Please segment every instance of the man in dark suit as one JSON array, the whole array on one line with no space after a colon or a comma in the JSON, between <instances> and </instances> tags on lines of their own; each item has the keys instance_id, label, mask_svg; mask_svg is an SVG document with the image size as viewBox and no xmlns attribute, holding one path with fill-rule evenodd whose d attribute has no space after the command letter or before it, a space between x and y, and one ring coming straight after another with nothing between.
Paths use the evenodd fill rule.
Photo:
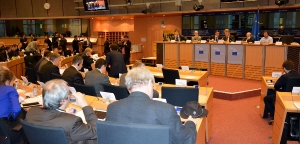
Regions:
<instances>
[{"instance_id":1,"label":"man in dark suit","mask_svg":"<svg viewBox=\"0 0 300 144\"><path fill-rule=\"evenodd\" d=\"M235 42L235 36L234 36L230 34L230 30L229 29L225 29L224 31L225 35L222 39L225 41L223 42Z\"/></svg>"},{"instance_id":2,"label":"man in dark suit","mask_svg":"<svg viewBox=\"0 0 300 144\"><path fill-rule=\"evenodd\" d=\"M63 53L66 49L67 41L64 36L64 34L60 34L60 39L61 37L59 46L61 46L62 48Z\"/></svg>"},{"instance_id":3,"label":"man in dark suit","mask_svg":"<svg viewBox=\"0 0 300 144\"><path fill-rule=\"evenodd\" d=\"M15 44L13 44L10 52L9 53L10 60L13 56L14 57L19 56L19 51L17 51L17 45Z\"/></svg>"},{"instance_id":4,"label":"man in dark suit","mask_svg":"<svg viewBox=\"0 0 300 144\"><path fill-rule=\"evenodd\" d=\"M265 107L263 118L268 118L268 113L270 113L270 117L274 118L274 111L275 107L274 103L276 98L276 91L282 91L284 92L285 90L288 78L293 77L300 77L300 73L296 72L298 71L293 70L294 65L292 61L288 60L282 64L282 65L284 72L284 74L278 79L274 85L274 90L268 90L267 96L264 97Z\"/></svg>"},{"instance_id":5,"label":"man in dark suit","mask_svg":"<svg viewBox=\"0 0 300 144\"><path fill-rule=\"evenodd\" d=\"M58 47L59 35L56 31L55 33L55 35L56 36L52 37L52 42L53 48L57 48Z\"/></svg>"},{"instance_id":6,"label":"man in dark suit","mask_svg":"<svg viewBox=\"0 0 300 144\"><path fill-rule=\"evenodd\" d=\"M86 73L85 77L86 83L84 84L94 86L96 91L97 96L101 96L100 93L100 91L104 91L102 84L111 84L108 77L105 73L106 73L106 61L103 59L101 58L97 60L95 64L95 69Z\"/></svg>"},{"instance_id":7,"label":"man in dark suit","mask_svg":"<svg viewBox=\"0 0 300 144\"><path fill-rule=\"evenodd\" d=\"M84 69L88 69L90 72L92 69L91 64L95 62L94 61L92 57L92 49L90 48L86 48L83 54L81 55L83 59L83 66L81 70L83 73L84 71Z\"/></svg>"},{"instance_id":8,"label":"man in dark suit","mask_svg":"<svg viewBox=\"0 0 300 144\"><path fill-rule=\"evenodd\" d=\"M62 76L65 81L67 81L70 86L72 86L74 83L79 84L84 84L83 77L79 71L82 67L83 63L83 60L81 56L75 56L72 61L72 66L71 66L65 70Z\"/></svg>"},{"instance_id":9,"label":"man in dark suit","mask_svg":"<svg viewBox=\"0 0 300 144\"><path fill-rule=\"evenodd\" d=\"M30 35L31 39L31 43L33 41L37 41L37 38L33 35L35 34L32 34Z\"/></svg>"},{"instance_id":10,"label":"man in dark suit","mask_svg":"<svg viewBox=\"0 0 300 144\"><path fill-rule=\"evenodd\" d=\"M73 39L72 44L74 54L79 53L79 42L84 40L78 40L78 36L76 34L74 37L74 41Z\"/></svg>"},{"instance_id":11,"label":"man in dark suit","mask_svg":"<svg viewBox=\"0 0 300 144\"><path fill-rule=\"evenodd\" d=\"M246 37L247 38L243 38L242 41L246 41L248 43L254 43L255 39L254 41L254 37L253 39L252 36L251 32L247 32Z\"/></svg>"},{"instance_id":12,"label":"man in dark suit","mask_svg":"<svg viewBox=\"0 0 300 144\"><path fill-rule=\"evenodd\" d=\"M109 48L110 45L108 37L104 43L104 52L106 55L109 51L110 53L110 46Z\"/></svg>"},{"instance_id":13,"label":"man in dark suit","mask_svg":"<svg viewBox=\"0 0 300 144\"><path fill-rule=\"evenodd\" d=\"M121 49L123 56L124 54L124 61L126 65L129 65L130 63L130 55L131 47L131 43L128 38L130 38L126 35L122 36L124 37L124 40L121 47L122 47L122 51Z\"/></svg>"},{"instance_id":14,"label":"man in dark suit","mask_svg":"<svg viewBox=\"0 0 300 144\"><path fill-rule=\"evenodd\" d=\"M175 30L174 33L174 37L171 38L171 40L180 41L186 41L187 39L187 38L180 34L178 30Z\"/></svg>"},{"instance_id":15,"label":"man in dark suit","mask_svg":"<svg viewBox=\"0 0 300 144\"><path fill-rule=\"evenodd\" d=\"M16 51L20 53L23 49L24 50L22 46L22 43L19 43L17 46L17 47Z\"/></svg>"},{"instance_id":16,"label":"man in dark suit","mask_svg":"<svg viewBox=\"0 0 300 144\"><path fill-rule=\"evenodd\" d=\"M44 76L46 82L54 78L52 78L52 73L54 73L60 75L59 69L58 66L60 63L60 55L56 53L52 53L49 58L49 61L42 67L40 71Z\"/></svg>"},{"instance_id":17,"label":"man in dark suit","mask_svg":"<svg viewBox=\"0 0 300 144\"><path fill-rule=\"evenodd\" d=\"M46 35L45 38L44 43L48 45L48 48L46 48L50 51L52 51L52 42L50 40L48 35Z\"/></svg>"},{"instance_id":18,"label":"man in dark suit","mask_svg":"<svg viewBox=\"0 0 300 144\"><path fill-rule=\"evenodd\" d=\"M107 110L106 121L110 121L126 123L153 124L151 125L166 125L170 127L170 143L175 144L194 144L196 141L196 126L194 122L188 121L183 125L181 121L179 116L175 110L174 106L169 104L157 101L152 100L153 93L153 89L154 77L150 71L146 68L136 67L138 68L134 68L127 73L126 80L126 84L130 94L128 97L112 103L108 106Z\"/></svg>"},{"instance_id":19,"label":"man in dark suit","mask_svg":"<svg viewBox=\"0 0 300 144\"><path fill-rule=\"evenodd\" d=\"M22 43L22 49L25 49L26 48L28 44L26 36L26 34L22 34L24 35L20 38L20 43Z\"/></svg>"},{"instance_id":20,"label":"man in dark suit","mask_svg":"<svg viewBox=\"0 0 300 144\"><path fill-rule=\"evenodd\" d=\"M110 46L112 51L108 53L107 52L106 59L107 63L110 67L109 75L110 77L119 78L119 73L127 73L127 69L125 64L124 59L122 54L116 51L120 48L119 47L117 44L113 44Z\"/></svg>"},{"instance_id":21,"label":"man in dark suit","mask_svg":"<svg viewBox=\"0 0 300 144\"><path fill-rule=\"evenodd\" d=\"M221 31L217 30L215 31L215 35L210 36L209 40L207 41L212 41L210 40L217 42L218 42L219 39L221 39L220 36L220 32Z\"/></svg>"},{"instance_id":22,"label":"man in dark suit","mask_svg":"<svg viewBox=\"0 0 300 144\"><path fill-rule=\"evenodd\" d=\"M3 51L0 52L0 62L4 62L8 60L9 58L10 60L9 54L11 50L11 48L9 47L5 47Z\"/></svg>"},{"instance_id":23,"label":"man in dark suit","mask_svg":"<svg viewBox=\"0 0 300 144\"><path fill-rule=\"evenodd\" d=\"M34 68L34 72L37 77L38 77L37 74L38 71L40 71L41 67L45 65L49 60L49 58L51 54L52 53L48 50L45 50L42 58L35 64Z\"/></svg>"},{"instance_id":24,"label":"man in dark suit","mask_svg":"<svg viewBox=\"0 0 300 144\"><path fill-rule=\"evenodd\" d=\"M89 106L85 99L83 94L79 93L71 94L68 86L66 82L62 80L56 79L48 82L43 86L43 91L42 95L43 99L43 108L37 107L30 108L26 115L25 121L32 124L49 127L60 127L64 129L66 137L67 137L68 143L77 144L93 144L97 143L96 126L97 118L91 106ZM72 109L67 109L69 102L69 98L72 94L76 99L76 105L82 108L83 113L87 124L83 123L81 117L75 116Z\"/></svg>"},{"instance_id":25,"label":"man in dark suit","mask_svg":"<svg viewBox=\"0 0 300 144\"><path fill-rule=\"evenodd\" d=\"M83 47L82 51L85 51L86 48L92 48L92 44L90 40L90 37L87 37L87 38L83 43L82 49Z\"/></svg>"}]
</instances>

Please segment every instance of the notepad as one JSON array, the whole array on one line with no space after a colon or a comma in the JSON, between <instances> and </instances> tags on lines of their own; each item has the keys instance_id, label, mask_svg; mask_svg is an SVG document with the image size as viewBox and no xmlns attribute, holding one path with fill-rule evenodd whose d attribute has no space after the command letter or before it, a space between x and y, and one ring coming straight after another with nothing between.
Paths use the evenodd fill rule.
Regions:
<instances>
[{"instance_id":1,"label":"notepad","mask_svg":"<svg viewBox=\"0 0 300 144\"><path fill-rule=\"evenodd\" d=\"M194 79L196 77L194 76L185 76L186 79Z\"/></svg>"},{"instance_id":2,"label":"notepad","mask_svg":"<svg viewBox=\"0 0 300 144\"><path fill-rule=\"evenodd\" d=\"M84 114L82 110L81 110L79 111L75 114L75 115L81 118L83 122L83 123L87 124Z\"/></svg>"},{"instance_id":3,"label":"notepad","mask_svg":"<svg viewBox=\"0 0 300 144\"><path fill-rule=\"evenodd\" d=\"M167 103L167 100L163 98L151 98L154 100L162 102Z\"/></svg>"}]
</instances>

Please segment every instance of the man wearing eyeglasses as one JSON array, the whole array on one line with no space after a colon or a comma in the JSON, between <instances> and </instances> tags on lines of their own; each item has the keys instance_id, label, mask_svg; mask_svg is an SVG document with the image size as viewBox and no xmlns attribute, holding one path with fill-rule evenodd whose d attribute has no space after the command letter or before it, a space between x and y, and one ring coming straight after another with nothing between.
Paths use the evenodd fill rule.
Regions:
<instances>
[{"instance_id":1,"label":"man wearing eyeglasses","mask_svg":"<svg viewBox=\"0 0 300 144\"><path fill-rule=\"evenodd\" d=\"M43 108L38 107L34 107L30 109L27 113L25 120L26 122L42 126L53 127L60 127L64 129L67 138L69 143L75 144L80 143L96 143L96 124L97 118L91 106L88 106L83 94L77 93L72 95L67 84L64 80L55 79L47 82L43 87L43 93L42 91L43 101ZM76 96L76 102L75 104L82 108L87 124L83 123L82 119L70 113L73 113L73 111L69 112L67 109L69 103L69 99L71 95Z\"/></svg>"}]
</instances>

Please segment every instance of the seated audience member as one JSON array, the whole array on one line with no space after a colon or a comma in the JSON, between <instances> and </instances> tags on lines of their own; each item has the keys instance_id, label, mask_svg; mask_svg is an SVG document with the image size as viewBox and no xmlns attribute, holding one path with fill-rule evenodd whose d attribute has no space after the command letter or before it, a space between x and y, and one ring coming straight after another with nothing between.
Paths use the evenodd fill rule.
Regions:
<instances>
[{"instance_id":1,"label":"seated audience member","mask_svg":"<svg viewBox=\"0 0 300 144\"><path fill-rule=\"evenodd\" d=\"M263 118L268 118L268 113L270 113L270 117L274 118L274 114L275 104L274 106L276 95L276 91L283 91L285 90L288 78L293 77L300 77L300 73L294 70L293 69L294 65L292 61L288 60L282 64L282 65L284 72L284 74L279 77L279 78L274 85L274 90L268 90L267 96L264 97L265 107Z\"/></svg>"},{"instance_id":2,"label":"seated audience member","mask_svg":"<svg viewBox=\"0 0 300 144\"><path fill-rule=\"evenodd\" d=\"M102 84L111 84L108 77L105 73L106 73L106 61L103 59L101 58L97 60L95 64L95 69L86 73L85 78L85 84L88 85L93 85L95 88L97 95L97 96L101 96L100 93L100 91L104 91Z\"/></svg>"},{"instance_id":3,"label":"seated audience member","mask_svg":"<svg viewBox=\"0 0 300 144\"><path fill-rule=\"evenodd\" d=\"M10 59L13 57L19 56L19 52L17 50L17 45L15 44L13 44L11 48L11 52L10 50L9 55Z\"/></svg>"},{"instance_id":4,"label":"seated audience member","mask_svg":"<svg viewBox=\"0 0 300 144\"><path fill-rule=\"evenodd\" d=\"M22 46L22 43L19 43L17 46L17 47L16 51L21 52L23 50L24 50Z\"/></svg>"},{"instance_id":5,"label":"seated audience member","mask_svg":"<svg viewBox=\"0 0 300 144\"><path fill-rule=\"evenodd\" d=\"M194 42L197 42L201 41L201 36L199 36L199 34L197 30L195 30L194 33L194 35L191 40Z\"/></svg>"},{"instance_id":6,"label":"seated audience member","mask_svg":"<svg viewBox=\"0 0 300 144\"><path fill-rule=\"evenodd\" d=\"M80 143L96 143L96 124L97 118L94 112L92 107L88 105L83 95L79 93L71 94L68 86L66 82L62 80L56 79L47 82L43 87L42 98L43 96L43 108L37 107L30 108L30 109L27 113L25 120L26 122L38 125L50 127L60 127L64 129L67 138L69 143L75 144ZM76 97L76 105L82 108L87 124L84 124L81 118L69 113L71 113L74 111L66 109L68 107L70 94Z\"/></svg>"},{"instance_id":7,"label":"seated audience member","mask_svg":"<svg viewBox=\"0 0 300 144\"><path fill-rule=\"evenodd\" d=\"M41 67L45 65L49 60L49 55L50 57L51 52L47 50L45 50L43 54L43 56L37 63L34 68L35 75L37 75L37 72L40 71Z\"/></svg>"},{"instance_id":8,"label":"seated audience member","mask_svg":"<svg viewBox=\"0 0 300 144\"><path fill-rule=\"evenodd\" d=\"M59 48L58 47L54 47L52 53L58 53L59 55Z\"/></svg>"},{"instance_id":9,"label":"seated audience member","mask_svg":"<svg viewBox=\"0 0 300 144\"><path fill-rule=\"evenodd\" d=\"M43 66L39 72L41 72L44 76L46 82L54 78L52 78L52 73L54 73L60 75L58 65L59 67L60 61L60 55L56 53L51 53L49 57L49 61L44 65Z\"/></svg>"},{"instance_id":10,"label":"seated audience member","mask_svg":"<svg viewBox=\"0 0 300 144\"><path fill-rule=\"evenodd\" d=\"M4 50L5 47L4 42L0 42L0 52Z\"/></svg>"},{"instance_id":11,"label":"seated audience member","mask_svg":"<svg viewBox=\"0 0 300 144\"><path fill-rule=\"evenodd\" d=\"M222 39L225 41L223 42L235 42L235 36L234 36L230 34L230 30L229 29L225 29L224 31L225 35Z\"/></svg>"},{"instance_id":12,"label":"seated audience member","mask_svg":"<svg viewBox=\"0 0 300 144\"><path fill-rule=\"evenodd\" d=\"M74 83L79 84L84 84L83 78L80 72L78 71L82 68L83 62L83 60L81 56L75 56L72 61L72 66L71 66L65 70L62 76L65 81L67 81L70 86L72 86Z\"/></svg>"},{"instance_id":13,"label":"seated audience member","mask_svg":"<svg viewBox=\"0 0 300 144\"><path fill-rule=\"evenodd\" d=\"M90 72L92 69L91 64L95 62L94 61L92 57L92 50L91 48L87 48L83 51L85 52L81 55L83 59L83 69L82 67L81 71L84 72L84 69L88 69Z\"/></svg>"},{"instance_id":14,"label":"seated audience member","mask_svg":"<svg viewBox=\"0 0 300 144\"><path fill-rule=\"evenodd\" d=\"M187 40L185 36L184 38L184 36L180 34L178 30L175 30L174 33L174 37L171 38L171 40L180 41L186 41Z\"/></svg>"},{"instance_id":15,"label":"seated audience member","mask_svg":"<svg viewBox=\"0 0 300 144\"><path fill-rule=\"evenodd\" d=\"M220 32L221 31L217 30L215 31L215 35L210 36L209 40L214 40L215 42L219 42L217 41L222 38L220 36Z\"/></svg>"},{"instance_id":16,"label":"seated audience member","mask_svg":"<svg viewBox=\"0 0 300 144\"><path fill-rule=\"evenodd\" d=\"M25 49L26 52L35 52L39 49L38 46L40 42L38 41L32 41L32 43L31 41Z\"/></svg>"},{"instance_id":17,"label":"seated audience member","mask_svg":"<svg viewBox=\"0 0 300 144\"><path fill-rule=\"evenodd\" d=\"M266 29L264 32L264 38L263 36L260 40L260 43L265 44L273 44L273 38L269 36L269 33Z\"/></svg>"},{"instance_id":18,"label":"seated audience member","mask_svg":"<svg viewBox=\"0 0 300 144\"><path fill-rule=\"evenodd\" d=\"M112 103L108 106L107 110L106 121L112 121L126 123L154 124L155 125L166 125L170 127L170 143L175 144L194 144L196 141L196 127L194 122L188 121L183 125L179 116L175 110L174 106L169 104L157 101L152 100L153 92L153 87L154 77L148 69L140 67L136 67L128 72L125 78L126 82L125 83L130 93L128 97Z\"/></svg>"},{"instance_id":19,"label":"seated audience member","mask_svg":"<svg viewBox=\"0 0 300 144\"><path fill-rule=\"evenodd\" d=\"M252 36L251 32L247 32L246 37L245 39L244 37L242 41L246 41L248 43L254 43L255 40L254 39Z\"/></svg>"},{"instance_id":20,"label":"seated audience member","mask_svg":"<svg viewBox=\"0 0 300 144\"><path fill-rule=\"evenodd\" d=\"M125 86L126 88L125 82L125 78L127 74L128 73L125 73L121 75L120 80L120 86ZM132 68L141 67L145 67L144 63L140 62L142 61L137 61L133 64ZM159 96L159 95L158 91L154 90L153 91L153 98L158 98Z\"/></svg>"},{"instance_id":21,"label":"seated audience member","mask_svg":"<svg viewBox=\"0 0 300 144\"><path fill-rule=\"evenodd\" d=\"M13 86L14 78L15 78L12 72L8 70L4 67L1 67L0 70L0 103L1 107L0 112L0 120L4 126L4 128L5 128L11 143L15 143L20 139L22 139L21 132L17 132L12 130L12 128L19 124L19 121L15 119L19 116L19 115L21 111L21 108L18 100L19 96L16 90Z\"/></svg>"},{"instance_id":22,"label":"seated audience member","mask_svg":"<svg viewBox=\"0 0 300 144\"><path fill-rule=\"evenodd\" d=\"M3 62L4 62L10 59L9 54L11 52L11 48L9 47L5 47L3 51L0 52L0 61Z\"/></svg>"},{"instance_id":23,"label":"seated audience member","mask_svg":"<svg viewBox=\"0 0 300 144\"><path fill-rule=\"evenodd\" d=\"M109 47L111 47L111 52L107 53L106 56L106 61L107 63L110 67L109 75L110 77L119 78L119 73L127 73L127 69L124 61L124 55L119 52L116 51L120 48L119 47L117 44L113 44Z\"/></svg>"}]
</instances>

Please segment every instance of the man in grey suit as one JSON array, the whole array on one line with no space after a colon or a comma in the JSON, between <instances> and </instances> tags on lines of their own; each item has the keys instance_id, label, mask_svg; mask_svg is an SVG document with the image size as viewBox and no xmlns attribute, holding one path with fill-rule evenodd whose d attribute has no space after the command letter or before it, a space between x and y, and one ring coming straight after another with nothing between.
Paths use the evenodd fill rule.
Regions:
<instances>
[{"instance_id":1,"label":"man in grey suit","mask_svg":"<svg viewBox=\"0 0 300 144\"><path fill-rule=\"evenodd\" d=\"M194 35L191 40L193 41L191 42L197 42L201 41L201 35L200 37L197 30L195 30L194 33Z\"/></svg>"},{"instance_id":2,"label":"man in grey suit","mask_svg":"<svg viewBox=\"0 0 300 144\"><path fill-rule=\"evenodd\" d=\"M196 141L196 128L195 123L191 121L187 121L184 126L182 123L179 116L176 112L174 106L169 104L157 101L152 100L153 92L153 87L154 77L151 72L147 69L142 67L134 68L128 72L125 78L126 80L126 85L130 93L128 97L112 103L108 106L107 110L106 121L110 121L126 123L154 124L155 125L166 125L170 127L170 143L175 144L194 144Z\"/></svg>"},{"instance_id":3,"label":"man in grey suit","mask_svg":"<svg viewBox=\"0 0 300 144\"><path fill-rule=\"evenodd\" d=\"M38 46L40 42L38 41L33 41L29 43L25 50L27 52L37 52L35 51L39 50Z\"/></svg>"},{"instance_id":4,"label":"man in grey suit","mask_svg":"<svg viewBox=\"0 0 300 144\"><path fill-rule=\"evenodd\" d=\"M91 71L88 71L85 76L85 85L91 85L95 87L96 92L97 96L101 96L100 93L100 91L104 91L102 84L111 84L107 75L103 73L106 73L106 61L103 59L101 58L97 60L95 64L95 69Z\"/></svg>"},{"instance_id":5,"label":"man in grey suit","mask_svg":"<svg viewBox=\"0 0 300 144\"><path fill-rule=\"evenodd\" d=\"M62 80L56 79L47 82L43 87L43 94L42 92L43 99L43 108L37 107L30 108L26 115L25 121L34 124L42 126L53 127L60 127L64 129L67 138L69 143L76 144L92 144L96 143L96 124L97 118L94 112L92 107L88 105L84 97L84 95L79 93L71 94L68 86L66 82ZM70 112L66 109L69 103L69 96L72 95L76 97L76 102L75 104L82 108L87 124L84 124L81 118L74 115L72 110Z\"/></svg>"}]
</instances>

